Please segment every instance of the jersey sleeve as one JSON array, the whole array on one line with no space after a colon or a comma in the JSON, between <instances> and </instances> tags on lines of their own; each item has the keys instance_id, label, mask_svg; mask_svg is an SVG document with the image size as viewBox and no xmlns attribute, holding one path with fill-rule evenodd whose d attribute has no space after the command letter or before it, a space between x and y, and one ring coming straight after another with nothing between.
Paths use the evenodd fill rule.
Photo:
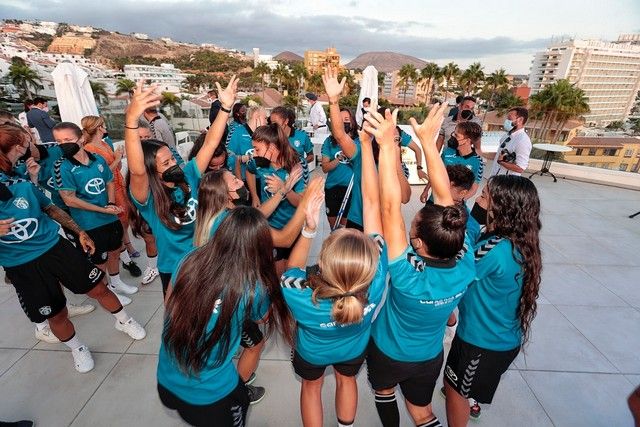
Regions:
<instances>
[{"instance_id":1,"label":"jersey sleeve","mask_svg":"<svg viewBox=\"0 0 640 427\"><path fill-rule=\"evenodd\" d=\"M312 142L307 133L303 131L304 135L304 140L303 144L305 152L308 156L308 154L313 152L313 146Z\"/></svg>"},{"instance_id":2,"label":"jersey sleeve","mask_svg":"<svg viewBox=\"0 0 640 427\"><path fill-rule=\"evenodd\" d=\"M234 131L230 138L227 148L231 152L238 155L241 155L239 146L240 138L239 136L240 132L236 132Z\"/></svg>"},{"instance_id":3,"label":"jersey sleeve","mask_svg":"<svg viewBox=\"0 0 640 427\"><path fill-rule=\"evenodd\" d=\"M326 157L330 159L328 160L333 160L331 155L330 148L331 141L331 137L327 137L323 143L321 150L321 153L322 157Z\"/></svg>"},{"instance_id":4,"label":"jersey sleeve","mask_svg":"<svg viewBox=\"0 0 640 427\"><path fill-rule=\"evenodd\" d=\"M287 305L294 315L299 312L298 308L311 302L312 290L308 285L307 272L299 268L292 268L285 271L281 277L280 286Z\"/></svg>"},{"instance_id":5,"label":"jersey sleeve","mask_svg":"<svg viewBox=\"0 0 640 427\"><path fill-rule=\"evenodd\" d=\"M77 186L74 177L70 169L64 163L60 165L60 167L55 169L55 189L58 191L62 190L77 191Z\"/></svg>"},{"instance_id":6,"label":"jersey sleeve","mask_svg":"<svg viewBox=\"0 0 640 427\"><path fill-rule=\"evenodd\" d=\"M492 244L491 239L482 243L476 247L475 253L476 279L482 279L499 272L501 263L500 251L495 247L496 245Z\"/></svg>"},{"instance_id":7,"label":"jersey sleeve","mask_svg":"<svg viewBox=\"0 0 640 427\"><path fill-rule=\"evenodd\" d=\"M412 137L407 133L403 131L402 130L401 139L401 143L402 147L407 147L412 141Z\"/></svg>"},{"instance_id":8,"label":"jersey sleeve","mask_svg":"<svg viewBox=\"0 0 640 427\"><path fill-rule=\"evenodd\" d=\"M403 253L389 262L389 272L391 276L393 285L396 288L404 288L413 286L414 281L421 275L425 268L424 261L414 252L409 244Z\"/></svg>"},{"instance_id":9,"label":"jersey sleeve","mask_svg":"<svg viewBox=\"0 0 640 427\"><path fill-rule=\"evenodd\" d=\"M251 310L250 316L253 321L258 321L263 320L266 316L269 310L270 306L270 299L266 292L261 284L257 284L256 287Z\"/></svg>"},{"instance_id":10,"label":"jersey sleeve","mask_svg":"<svg viewBox=\"0 0 640 427\"><path fill-rule=\"evenodd\" d=\"M476 169L475 183L479 184L482 180L482 178L484 170L484 164L481 157L476 155L476 158L475 156L477 162Z\"/></svg>"},{"instance_id":11,"label":"jersey sleeve","mask_svg":"<svg viewBox=\"0 0 640 427\"><path fill-rule=\"evenodd\" d=\"M228 151L227 154L227 162L226 167L233 173L235 172L235 168L236 162L237 157L235 153Z\"/></svg>"}]
</instances>

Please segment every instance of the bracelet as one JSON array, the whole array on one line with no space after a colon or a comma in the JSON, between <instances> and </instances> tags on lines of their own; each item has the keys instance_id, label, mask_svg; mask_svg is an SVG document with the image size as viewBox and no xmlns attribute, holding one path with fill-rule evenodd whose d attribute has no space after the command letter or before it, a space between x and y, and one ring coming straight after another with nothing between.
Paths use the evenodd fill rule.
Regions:
<instances>
[{"instance_id":1,"label":"bracelet","mask_svg":"<svg viewBox=\"0 0 640 427\"><path fill-rule=\"evenodd\" d=\"M329 105L339 105L339 101L329 101Z\"/></svg>"},{"instance_id":2,"label":"bracelet","mask_svg":"<svg viewBox=\"0 0 640 427\"><path fill-rule=\"evenodd\" d=\"M420 165L418 165L416 166L417 170L423 170L423 167Z\"/></svg>"},{"instance_id":3,"label":"bracelet","mask_svg":"<svg viewBox=\"0 0 640 427\"><path fill-rule=\"evenodd\" d=\"M303 237L311 239L312 238L316 237L317 233L317 229L310 232L306 230L306 224L302 229L301 233Z\"/></svg>"},{"instance_id":4,"label":"bracelet","mask_svg":"<svg viewBox=\"0 0 640 427\"><path fill-rule=\"evenodd\" d=\"M124 128L133 130L138 129L139 129L140 126L139 125L134 127L130 127L125 124L124 127Z\"/></svg>"},{"instance_id":5,"label":"bracelet","mask_svg":"<svg viewBox=\"0 0 640 427\"><path fill-rule=\"evenodd\" d=\"M116 203L112 202L109 202L105 205L108 206L117 206Z\"/></svg>"},{"instance_id":6,"label":"bracelet","mask_svg":"<svg viewBox=\"0 0 640 427\"><path fill-rule=\"evenodd\" d=\"M220 110L227 113L231 113L231 109L225 108L225 107L221 105L220 108Z\"/></svg>"}]
</instances>

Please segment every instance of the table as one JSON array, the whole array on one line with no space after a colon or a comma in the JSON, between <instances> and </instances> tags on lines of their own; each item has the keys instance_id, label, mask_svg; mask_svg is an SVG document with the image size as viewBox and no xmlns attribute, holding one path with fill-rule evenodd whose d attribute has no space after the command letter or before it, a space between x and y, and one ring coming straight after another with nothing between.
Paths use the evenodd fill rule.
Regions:
<instances>
[{"instance_id":1,"label":"table","mask_svg":"<svg viewBox=\"0 0 640 427\"><path fill-rule=\"evenodd\" d=\"M561 145L545 143L540 143L532 145L535 148L546 152L543 162L541 170L539 172L535 172L530 175L530 179L535 175L539 174L541 176L545 174L551 175L556 183L557 179L554 174L550 172L550 167L553 161L553 157L554 153L563 152L569 152L573 150L571 147Z\"/></svg>"}]
</instances>

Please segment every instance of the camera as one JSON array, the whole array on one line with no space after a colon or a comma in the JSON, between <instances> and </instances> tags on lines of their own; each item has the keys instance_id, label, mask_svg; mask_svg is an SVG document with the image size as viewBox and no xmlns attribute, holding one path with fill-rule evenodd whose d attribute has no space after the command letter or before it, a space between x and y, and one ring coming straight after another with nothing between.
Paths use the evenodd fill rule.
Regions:
<instances>
[{"instance_id":1,"label":"camera","mask_svg":"<svg viewBox=\"0 0 640 427\"><path fill-rule=\"evenodd\" d=\"M503 149L501 152L502 157L502 161L509 163L515 163L516 161L516 154L515 152L511 152L507 149Z\"/></svg>"}]
</instances>

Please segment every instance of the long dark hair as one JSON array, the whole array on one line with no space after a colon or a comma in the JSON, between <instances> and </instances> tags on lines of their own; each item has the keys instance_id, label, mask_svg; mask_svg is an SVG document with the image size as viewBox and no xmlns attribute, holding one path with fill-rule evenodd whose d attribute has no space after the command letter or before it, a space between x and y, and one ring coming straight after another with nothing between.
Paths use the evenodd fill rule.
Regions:
<instances>
[{"instance_id":1,"label":"long dark hair","mask_svg":"<svg viewBox=\"0 0 640 427\"><path fill-rule=\"evenodd\" d=\"M147 173L150 190L153 197L155 210L158 217L165 226L172 230L178 230L182 226L181 221L187 218L187 210L186 203L190 196L190 188L186 182L176 184L175 190L166 186L158 176L158 172L156 166L156 157L158 150L164 147L169 148L167 144L161 141L153 139L149 139L141 142L144 158L144 165ZM171 196L172 192L178 190L183 191L185 204L181 204L174 201Z\"/></svg>"},{"instance_id":2,"label":"long dark hair","mask_svg":"<svg viewBox=\"0 0 640 427\"><path fill-rule=\"evenodd\" d=\"M521 266L523 270L523 288L517 313L519 317L523 334L523 345L529 340L530 326L536 314L537 308L536 300L538 296L541 279L542 262L539 241L539 234L541 227L540 216L540 202L537 190L533 183L528 179L520 176L506 175L498 175L491 178L488 183L489 197L489 205L487 215L487 228L497 236L508 238L520 255L514 253L514 258Z\"/></svg>"},{"instance_id":3,"label":"long dark hair","mask_svg":"<svg viewBox=\"0 0 640 427\"><path fill-rule=\"evenodd\" d=\"M441 259L448 259L454 257L462 248L464 244L467 218L466 212L460 207L456 205L444 207L439 205L428 203L418 212L418 216L416 222L416 237L420 238L427 247L426 249L429 256Z\"/></svg>"},{"instance_id":4,"label":"long dark hair","mask_svg":"<svg viewBox=\"0 0 640 427\"><path fill-rule=\"evenodd\" d=\"M298 154L291 146L287 138L281 128L277 124L273 123L271 124L257 127L252 136L253 140L275 146L278 149L279 153L277 160L288 173L297 165L301 162Z\"/></svg>"},{"instance_id":5,"label":"long dark hair","mask_svg":"<svg viewBox=\"0 0 640 427\"><path fill-rule=\"evenodd\" d=\"M288 314L281 292L272 253L273 243L268 222L257 209L250 207L238 207L231 210L212 239L188 256L174 279L174 288L166 304L165 327L163 341L184 372L196 375L203 369L210 356L214 357L214 366L220 366L230 351L232 324L240 329L235 333L240 334L243 322L252 311L257 286L262 286L271 303L270 311L266 322L268 335L277 327L290 343L292 338ZM212 331L207 331L207 325L215 308L220 314ZM246 301L245 312L237 313L241 301ZM215 345L219 345L219 351L214 356L210 353ZM239 322L231 322L236 315Z\"/></svg>"},{"instance_id":6,"label":"long dark hair","mask_svg":"<svg viewBox=\"0 0 640 427\"><path fill-rule=\"evenodd\" d=\"M201 133L196 139L190 151L188 157L188 161L196 157L199 152L204 144L206 137L206 133ZM212 158L218 157L223 154L225 154L225 169L228 156L228 153L224 143L219 143L213 153ZM228 127L225 127L221 141L226 141L228 136Z\"/></svg>"},{"instance_id":7,"label":"long dark hair","mask_svg":"<svg viewBox=\"0 0 640 427\"><path fill-rule=\"evenodd\" d=\"M350 109L345 107L341 107L339 112L346 112L348 113L350 117L351 129L349 133L348 134L351 138L354 142L357 137L358 139L358 126L355 117L353 113ZM331 142L333 145L337 145L337 140L331 134Z\"/></svg>"}]
</instances>

